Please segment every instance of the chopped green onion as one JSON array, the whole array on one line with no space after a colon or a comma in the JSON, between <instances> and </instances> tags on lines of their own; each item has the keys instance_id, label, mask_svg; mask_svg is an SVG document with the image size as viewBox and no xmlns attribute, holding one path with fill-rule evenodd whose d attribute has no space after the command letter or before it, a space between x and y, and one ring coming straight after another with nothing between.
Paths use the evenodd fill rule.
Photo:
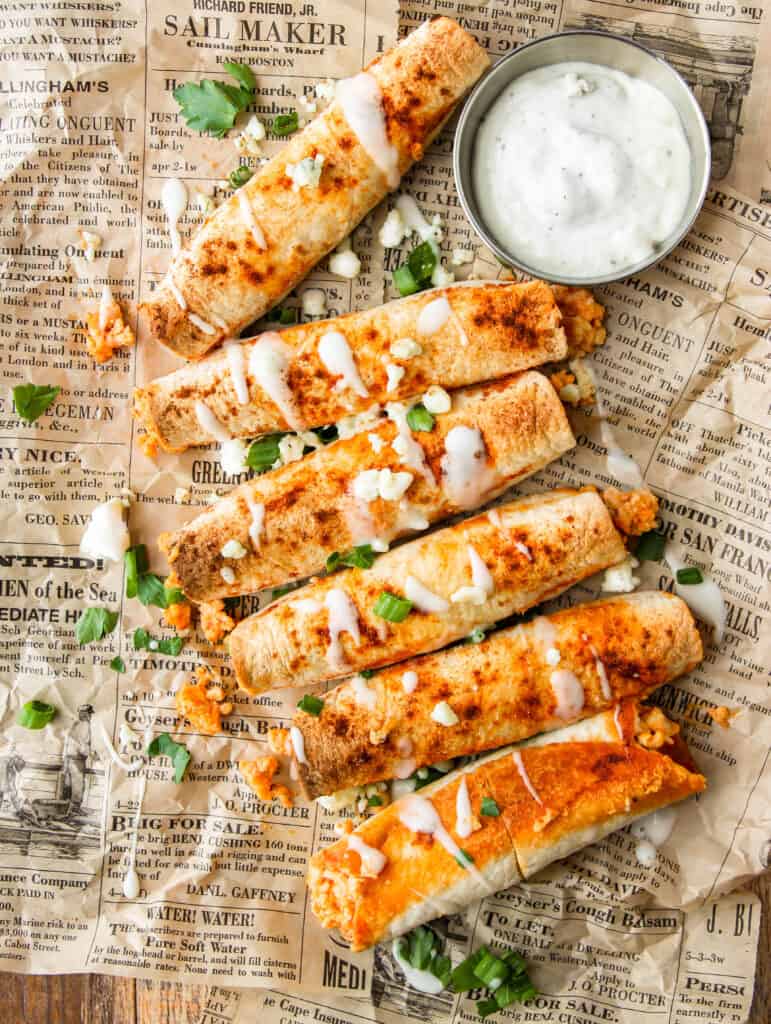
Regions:
<instances>
[{"instance_id":1,"label":"chopped green onion","mask_svg":"<svg viewBox=\"0 0 771 1024\"><path fill-rule=\"evenodd\" d=\"M500 814L500 810L495 800L491 797L486 797L483 798L481 805L481 813L483 816L498 817Z\"/></svg>"},{"instance_id":2,"label":"chopped green onion","mask_svg":"<svg viewBox=\"0 0 771 1024\"><path fill-rule=\"evenodd\" d=\"M404 264L396 269L393 273L393 282L402 297L405 297L420 291L420 286L414 277L408 265Z\"/></svg>"},{"instance_id":3,"label":"chopped green onion","mask_svg":"<svg viewBox=\"0 0 771 1024\"><path fill-rule=\"evenodd\" d=\"M367 802L368 806L373 807L377 807L382 806L383 801L381 797L376 795L368 797Z\"/></svg>"},{"instance_id":4,"label":"chopped green onion","mask_svg":"<svg viewBox=\"0 0 771 1024\"><path fill-rule=\"evenodd\" d=\"M334 552L326 559L326 571L331 573L344 566L365 569L371 568L374 563L376 556L370 544L363 544L343 552Z\"/></svg>"},{"instance_id":5,"label":"chopped green onion","mask_svg":"<svg viewBox=\"0 0 771 1024\"><path fill-rule=\"evenodd\" d=\"M437 259L435 250L430 243L426 241L417 246L409 255L407 265L415 281L423 286L428 283L436 266Z\"/></svg>"},{"instance_id":6,"label":"chopped green onion","mask_svg":"<svg viewBox=\"0 0 771 1024\"><path fill-rule=\"evenodd\" d=\"M357 674L365 679L369 679L375 675L377 671L376 669L363 669Z\"/></svg>"},{"instance_id":7,"label":"chopped green onion","mask_svg":"<svg viewBox=\"0 0 771 1024\"><path fill-rule=\"evenodd\" d=\"M162 733L154 738L147 748L147 753L150 757L165 756L170 758L174 771L175 782L180 783L191 759L191 755L185 746L174 741L168 733Z\"/></svg>"},{"instance_id":8,"label":"chopped green onion","mask_svg":"<svg viewBox=\"0 0 771 1024\"><path fill-rule=\"evenodd\" d=\"M469 866L474 864L474 858L466 851L461 849L455 858L457 863L464 868L468 868Z\"/></svg>"},{"instance_id":9,"label":"chopped green onion","mask_svg":"<svg viewBox=\"0 0 771 1024\"><path fill-rule=\"evenodd\" d=\"M336 424L332 424L316 429L314 432L322 444L326 445L338 439L338 429Z\"/></svg>"},{"instance_id":10,"label":"chopped green onion","mask_svg":"<svg viewBox=\"0 0 771 1024\"><path fill-rule=\"evenodd\" d=\"M515 1002L525 1002L535 997L538 993L529 978L526 974L523 978L507 979L495 991L495 1000L499 1009L503 1009Z\"/></svg>"},{"instance_id":11,"label":"chopped green onion","mask_svg":"<svg viewBox=\"0 0 771 1024\"><path fill-rule=\"evenodd\" d=\"M247 465L258 473L263 473L271 469L280 458L279 442L287 434L283 433L275 433L259 438L251 444L246 458Z\"/></svg>"},{"instance_id":12,"label":"chopped green onion","mask_svg":"<svg viewBox=\"0 0 771 1024\"><path fill-rule=\"evenodd\" d=\"M149 566L146 545L137 545L126 550L124 554L124 562L126 574L126 597L133 598L137 596L139 576L148 571Z\"/></svg>"},{"instance_id":13,"label":"chopped green onion","mask_svg":"<svg viewBox=\"0 0 771 1024\"><path fill-rule=\"evenodd\" d=\"M474 973L474 968L487 950L485 946L481 946L479 950L471 954L456 967L452 972L451 977L451 981L454 991L459 992L469 991L479 987L479 979Z\"/></svg>"},{"instance_id":14,"label":"chopped green onion","mask_svg":"<svg viewBox=\"0 0 771 1024\"><path fill-rule=\"evenodd\" d=\"M411 430L422 432L428 432L432 431L435 424L435 417L426 409L422 403L418 403L411 408L407 414L407 423Z\"/></svg>"},{"instance_id":15,"label":"chopped green onion","mask_svg":"<svg viewBox=\"0 0 771 1024\"><path fill-rule=\"evenodd\" d=\"M115 671L123 674L126 670L126 666L124 661L121 657L117 656L110 661L110 668Z\"/></svg>"},{"instance_id":16,"label":"chopped green onion","mask_svg":"<svg viewBox=\"0 0 771 1024\"><path fill-rule=\"evenodd\" d=\"M443 954L443 945L440 937L429 928L423 926L419 926L398 941L396 947L400 959L405 961L418 970L430 972L441 981L444 987L449 983L451 976L451 960Z\"/></svg>"},{"instance_id":17,"label":"chopped green onion","mask_svg":"<svg viewBox=\"0 0 771 1024\"><path fill-rule=\"evenodd\" d=\"M273 589L271 592L271 601L274 601L288 593L289 593L295 590L299 587L303 585L301 581L295 581Z\"/></svg>"},{"instance_id":18,"label":"chopped green onion","mask_svg":"<svg viewBox=\"0 0 771 1024\"><path fill-rule=\"evenodd\" d=\"M273 121L271 130L274 134L282 137L291 134L297 130L299 126L299 116L297 111L294 110L287 114L281 114L276 116Z\"/></svg>"},{"instance_id":19,"label":"chopped green onion","mask_svg":"<svg viewBox=\"0 0 771 1024\"><path fill-rule=\"evenodd\" d=\"M400 623L407 617L413 607L412 602L404 598L401 598L387 591L382 591L378 597L373 609L374 613L387 621L394 623Z\"/></svg>"},{"instance_id":20,"label":"chopped green onion","mask_svg":"<svg viewBox=\"0 0 771 1024\"><path fill-rule=\"evenodd\" d=\"M666 544L666 538L654 530L650 530L642 535L639 539L635 552L636 558L640 561L660 561L663 555Z\"/></svg>"},{"instance_id":21,"label":"chopped green onion","mask_svg":"<svg viewBox=\"0 0 771 1024\"><path fill-rule=\"evenodd\" d=\"M319 716L324 706L324 701L316 696L308 694L306 694L297 703L298 708L306 713L315 716Z\"/></svg>"},{"instance_id":22,"label":"chopped green onion","mask_svg":"<svg viewBox=\"0 0 771 1024\"><path fill-rule=\"evenodd\" d=\"M678 584L687 585L699 584L703 582L703 576L699 567L687 567L676 571L676 580Z\"/></svg>"},{"instance_id":23,"label":"chopped green onion","mask_svg":"<svg viewBox=\"0 0 771 1024\"><path fill-rule=\"evenodd\" d=\"M228 174L228 181L233 189L237 189L241 187L250 180L254 173L253 169L247 165L242 164Z\"/></svg>"},{"instance_id":24,"label":"chopped green onion","mask_svg":"<svg viewBox=\"0 0 771 1024\"><path fill-rule=\"evenodd\" d=\"M446 987L449 983L451 975L451 960L447 955L436 954L429 966L429 969L442 983Z\"/></svg>"},{"instance_id":25,"label":"chopped green onion","mask_svg":"<svg viewBox=\"0 0 771 1024\"><path fill-rule=\"evenodd\" d=\"M477 1001L476 1006L477 1012L483 1020L484 1019L492 1014L497 1013L500 1008L497 1002L494 998L488 998L483 1000Z\"/></svg>"},{"instance_id":26,"label":"chopped green onion","mask_svg":"<svg viewBox=\"0 0 771 1024\"><path fill-rule=\"evenodd\" d=\"M420 789L443 777L443 773L431 766L420 769L408 778L415 783L415 790Z\"/></svg>"},{"instance_id":27,"label":"chopped green onion","mask_svg":"<svg viewBox=\"0 0 771 1024\"><path fill-rule=\"evenodd\" d=\"M55 717L57 710L53 705L37 700L32 700L25 703L21 708L17 717L17 723L23 727L32 730L42 729Z\"/></svg>"},{"instance_id":28,"label":"chopped green onion","mask_svg":"<svg viewBox=\"0 0 771 1024\"><path fill-rule=\"evenodd\" d=\"M494 989L500 986L510 973L507 965L498 957L486 948L474 968L474 973L486 988Z\"/></svg>"},{"instance_id":29,"label":"chopped green onion","mask_svg":"<svg viewBox=\"0 0 771 1024\"><path fill-rule=\"evenodd\" d=\"M292 307L283 307L279 310L278 319L279 324L286 326L296 324L298 317L297 310Z\"/></svg>"},{"instance_id":30,"label":"chopped green onion","mask_svg":"<svg viewBox=\"0 0 771 1024\"><path fill-rule=\"evenodd\" d=\"M475 644L481 643L485 638L486 632L484 628L480 627L475 627L465 639L465 642Z\"/></svg>"},{"instance_id":31,"label":"chopped green onion","mask_svg":"<svg viewBox=\"0 0 771 1024\"><path fill-rule=\"evenodd\" d=\"M100 640L113 631L118 621L119 614L104 608L89 607L83 610L76 624L75 634L78 644L82 646Z\"/></svg>"}]
</instances>

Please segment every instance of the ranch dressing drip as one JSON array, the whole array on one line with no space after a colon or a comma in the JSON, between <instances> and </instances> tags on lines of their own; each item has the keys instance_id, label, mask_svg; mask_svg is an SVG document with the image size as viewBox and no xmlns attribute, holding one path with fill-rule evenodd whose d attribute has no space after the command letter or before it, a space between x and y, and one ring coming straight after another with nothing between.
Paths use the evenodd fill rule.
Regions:
<instances>
[{"instance_id":1,"label":"ranch dressing drip","mask_svg":"<svg viewBox=\"0 0 771 1024\"><path fill-rule=\"evenodd\" d=\"M416 328L418 335L429 336L440 330L451 316L452 312L450 305L446 297L442 296L429 302L421 309L416 322Z\"/></svg>"},{"instance_id":2,"label":"ranch dressing drip","mask_svg":"<svg viewBox=\"0 0 771 1024\"><path fill-rule=\"evenodd\" d=\"M260 250L265 250L267 247L266 239L263 232L256 219L252 206L246 193L240 188L236 194L237 196L241 215L250 231L254 241Z\"/></svg>"},{"instance_id":3,"label":"ranch dressing drip","mask_svg":"<svg viewBox=\"0 0 771 1024\"><path fill-rule=\"evenodd\" d=\"M408 575L405 582L405 595L418 611L426 613L444 614L449 610L450 606L447 600L433 592L414 576Z\"/></svg>"},{"instance_id":4,"label":"ranch dressing drip","mask_svg":"<svg viewBox=\"0 0 771 1024\"><path fill-rule=\"evenodd\" d=\"M249 399L248 387L245 372L245 364L244 353L242 345L235 341L229 341L224 346L233 386L239 403L246 404Z\"/></svg>"},{"instance_id":5,"label":"ranch dressing drip","mask_svg":"<svg viewBox=\"0 0 771 1024\"><path fill-rule=\"evenodd\" d=\"M177 255L181 249L181 239L178 227L178 223L188 204L188 193L186 187L182 181L176 178L172 178L165 181L161 193L161 203L166 217L173 255Z\"/></svg>"},{"instance_id":6,"label":"ranch dressing drip","mask_svg":"<svg viewBox=\"0 0 771 1024\"><path fill-rule=\"evenodd\" d=\"M515 751L512 756L515 766L522 781L534 801L543 806L543 803L541 799L532 783L523 761L522 755L519 751Z\"/></svg>"},{"instance_id":7,"label":"ranch dressing drip","mask_svg":"<svg viewBox=\"0 0 771 1024\"><path fill-rule=\"evenodd\" d=\"M188 312L188 320L195 326L205 334L210 335L216 334L216 328L200 317L192 312Z\"/></svg>"},{"instance_id":8,"label":"ranch dressing drip","mask_svg":"<svg viewBox=\"0 0 771 1024\"><path fill-rule=\"evenodd\" d=\"M461 838L466 838L471 835L473 828L473 820L472 811L466 778L463 777L457 790L456 797L456 821L455 830L457 835Z\"/></svg>"},{"instance_id":9,"label":"ranch dressing drip","mask_svg":"<svg viewBox=\"0 0 771 1024\"><path fill-rule=\"evenodd\" d=\"M550 674L550 681L556 702L555 715L560 718L567 719L576 717L584 707L584 689L575 674L567 670L556 670Z\"/></svg>"},{"instance_id":10,"label":"ranch dressing drip","mask_svg":"<svg viewBox=\"0 0 771 1024\"><path fill-rule=\"evenodd\" d=\"M444 990L444 983L434 974L430 971L413 967L401 954L400 938L392 941L391 950L393 957L400 967L409 986L420 992L431 995L437 995Z\"/></svg>"},{"instance_id":11,"label":"ranch dressing drip","mask_svg":"<svg viewBox=\"0 0 771 1024\"><path fill-rule=\"evenodd\" d=\"M142 806L146 789L146 777L144 773L140 778L135 817L133 822L127 869L124 875L122 888L124 896L128 899L134 900L139 896L141 888L140 880L135 867L139 825L141 820Z\"/></svg>"},{"instance_id":12,"label":"ranch dressing drip","mask_svg":"<svg viewBox=\"0 0 771 1024\"><path fill-rule=\"evenodd\" d=\"M715 643L719 644L724 636L727 614L725 600L718 584L703 573L703 582L695 584L682 584L675 582L674 591L688 606L697 617L713 627ZM678 571L687 567L685 562L673 551L673 545L669 544L665 549L663 557L675 578Z\"/></svg>"},{"instance_id":13,"label":"ranch dressing drip","mask_svg":"<svg viewBox=\"0 0 771 1024\"><path fill-rule=\"evenodd\" d=\"M221 443L231 440L231 436L228 430L217 418L204 401L196 400L194 407L195 415L200 427L215 440Z\"/></svg>"},{"instance_id":14,"label":"ranch dressing drip","mask_svg":"<svg viewBox=\"0 0 771 1024\"><path fill-rule=\"evenodd\" d=\"M245 493L244 498L250 513L251 519L248 529L249 536L253 546L256 551L260 551L261 541L261 536L264 530L265 508L264 504L256 502L251 494Z\"/></svg>"},{"instance_id":15,"label":"ranch dressing drip","mask_svg":"<svg viewBox=\"0 0 771 1024\"><path fill-rule=\"evenodd\" d=\"M473 545L467 545L467 551L472 573L472 582L474 586L479 588L484 591L487 595L491 595L495 589L494 580L487 566Z\"/></svg>"},{"instance_id":16,"label":"ranch dressing drip","mask_svg":"<svg viewBox=\"0 0 771 1024\"><path fill-rule=\"evenodd\" d=\"M294 430L301 430L306 428L297 408L288 380L290 351L276 332L265 332L253 346L249 359L249 372L278 408L290 428Z\"/></svg>"},{"instance_id":17,"label":"ranch dressing drip","mask_svg":"<svg viewBox=\"0 0 771 1024\"><path fill-rule=\"evenodd\" d=\"M348 342L340 332L332 331L323 335L318 344L318 354L324 366L330 374L341 378L340 385L349 387L359 396L363 398L369 396L369 392L362 381L357 368Z\"/></svg>"},{"instance_id":18,"label":"ranch dressing drip","mask_svg":"<svg viewBox=\"0 0 771 1024\"><path fill-rule=\"evenodd\" d=\"M352 637L356 646L360 644L360 634L357 611L348 594L342 588L333 588L327 593L324 603L328 611L328 628L330 636L330 641L327 650L327 660L332 668L341 669L346 666L346 661L339 638L341 633L346 632Z\"/></svg>"},{"instance_id":19,"label":"ranch dressing drip","mask_svg":"<svg viewBox=\"0 0 771 1024\"><path fill-rule=\"evenodd\" d=\"M180 290L169 274L166 283L179 307L184 311L187 311L187 303Z\"/></svg>"},{"instance_id":20,"label":"ranch dressing drip","mask_svg":"<svg viewBox=\"0 0 771 1024\"><path fill-rule=\"evenodd\" d=\"M493 488L493 475L487 466L485 445L479 430L465 426L455 426L445 436L445 453L441 461L444 490L452 502L462 509L469 509L479 505L483 495Z\"/></svg>"},{"instance_id":21,"label":"ranch dressing drip","mask_svg":"<svg viewBox=\"0 0 771 1024\"><path fill-rule=\"evenodd\" d=\"M690 150L677 110L661 91L639 79L602 65L585 62L567 62L543 67L523 74L503 90L482 121L477 134L472 173L481 214L501 244L544 276L590 278L619 272L651 257L678 227L690 196Z\"/></svg>"},{"instance_id":22,"label":"ranch dressing drip","mask_svg":"<svg viewBox=\"0 0 771 1024\"><path fill-rule=\"evenodd\" d=\"M336 98L350 127L367 153L375 164L384 173L389 188L393 189L398 185L400 177L398 165L399 157L398 151L389 140L380 86L373 76L364 71L339 82L336 91Z\"/></svg>"},{"instance_id":23,"label":"ranch dressing drip","mask_svg":"<svg viewBox=\"0 0 771 1024\"><path fill-rule=\"evenodd\" d=\"M364 877L377 877L383 870L387 862L386 856L379 850L368 845L360 837L354 834L348 834L347 839L348 847L359 855L361 863L360 872Z\"/></svg>"},{"instance_id":24,"label":"ranch dressing drip","mask_svg":"<svg viewBox=\"0 0 771 1024\"><path fill-rule=\"evenodd\" d=\"M664 843L670 836L676 820L677 809L673 807L663 807L640 819L631 825L630 833L638 840L635 852L638 862L645 867L652 867L657 858L658 847Z\"/></svg>"}]
</instances>

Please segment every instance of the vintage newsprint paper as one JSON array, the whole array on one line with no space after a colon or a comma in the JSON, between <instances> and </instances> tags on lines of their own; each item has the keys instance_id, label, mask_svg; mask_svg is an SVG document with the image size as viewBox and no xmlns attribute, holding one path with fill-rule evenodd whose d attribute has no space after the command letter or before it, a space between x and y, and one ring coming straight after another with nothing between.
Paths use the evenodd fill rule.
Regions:
<instances>
[{"instance_id":1,"label":"vintage newsprint paper","mask_svg":"<svg viewBox=\"0 0 771 1024\"><path fill-rule=\"evenodd\" d=\"M633 1021L745 1020L751 999L760 908L737 888L771 864L768 584L770 571L768 345L771 334L771 180L769 151L768 10L714 0L628 4L534 0L490 3L411 0L404 6L337 0L185 0L174 4L85 0L7 0L0 9L0 193L3 288L0 294L0 483L4 498L0 515L0 969L31 972L91 971L212 983L206 1020L308 1020L475 1019L473 1004L441 996L429 1003L407 988L386 947L355 956L315 924L304 893L308 855L333 838L336 815L299 800L291 809L259 800L240 779L235 761L265 753L268 728L286 723L298 694L239 696L221 737L197 736L176 719L173 692L205 660L228 675L227 659L195 633L176 657L132 647L136 627L168 637L157 615L124 596L123 568L82 556L79 541L95 503L130 492L131 540L149 545L154 570L165 571L154 541L230 488L213 450L147 459L130 416L131 388L178 365L148 339L97 369L84 348L84 318L107 282L135 324L136 304L151 294L169 262L170 242L159 194L166 179L182 179L190 200L179 225L185 237L229 188L225 180L242 158L232 134L220 142L190 133L170 93L177 84L219 74L225 59L247 61L258 75L257 112L265 121L296 107L317 82L344 77L433 13L454 15L497 58L530 38L573 25L603 28L638 39L670 60L693 84L711 125L715 171L703 212L685 242L654 271L597 291L608 311L609 342L591 360L615 434L661 499L661 523L682 557L719 581L729 607L726 635L698 670L654 697L678 721L710 785L707 793L679 809L676 830L652 870L637 863L634 837L624 831L548 870L536 882L496 896L439 925L456 960L484 940L514 945L530 959L541 997L533 1008L505 1011L513 1020ZM402 186L444 229L443 251L466 250L456 276L498 277L508 273L477 242L463 217L452 182L450 124ZM390 273L407 251L383 250L376 238L382 207L353 236L363 273L351 282L320 267L288 302L300 310L304 289L321 287L329 313L370 306L391 295ZM572 414L578 449L523 486L523 492L565 483L611 483L597 413ZM18 421L9 390L22 382L62 386L53 407L32 426ZM193 758L183 784L175 784L168 761L143 757L147 737L166 730L188 746ZM88 604L121 612L118 628L99 644L79 648L73 625ZM14 723L19 706L33 697L56 705L59 714L44 731L31 733ZM643 587L673 587L666 567L646 562L639 571ZM586 600L600 585L593 581L566 594L564 602ZM717 704L736 712L725 729L707 714ZM124 880L133 862L140 884L126 897Z\"/></svg>"}]
</instances>

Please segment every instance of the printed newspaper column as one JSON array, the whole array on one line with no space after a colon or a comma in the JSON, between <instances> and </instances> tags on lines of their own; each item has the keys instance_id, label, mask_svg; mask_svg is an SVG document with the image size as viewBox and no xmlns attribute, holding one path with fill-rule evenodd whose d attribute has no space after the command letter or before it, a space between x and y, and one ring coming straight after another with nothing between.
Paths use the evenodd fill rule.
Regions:
<instances>
[{"instance_id":1,"label":"printed newspaper column","mask_svg":"<svg viewBox=\"0 0 771 1024\"><path fill-rule=\"evenodd\" d=\"M75 639L75 623L87 606L119 611L121 587L119 567L78 553L78 544L94 503L119 495L127 483L130 390L134 351L121 351L99 371L85 348L85 311L98 307L105 286L120 300L131 325L136 298L144 110L142 90L127 87L136 79L143 32L137 16L107 18L85 33L79 15L42 2L32 10L5 11L2 27L3 56L16 59L0 90L3 290L0 296L1 427L0 614L2 675L14 691L2 684L3 740L0 751L0 962L6 969L47 971L83 968L95 927L108 764L101 758L100 722L112 723L115 695L108 663L119 651L119 634L82 646ZM57 715L43 730L30 730L15 722L20 706L32 699L52 704ZM21 418L11 401L11 389L24 385L58 390L43 414L20 401Z\"/></svg>"}]
</instances>

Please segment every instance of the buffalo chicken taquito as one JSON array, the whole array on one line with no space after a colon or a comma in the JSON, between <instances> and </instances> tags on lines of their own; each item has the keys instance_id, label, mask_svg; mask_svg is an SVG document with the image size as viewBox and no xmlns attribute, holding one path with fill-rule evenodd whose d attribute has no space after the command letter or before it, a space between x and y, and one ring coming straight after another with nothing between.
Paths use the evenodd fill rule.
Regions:
<instances>
[{"instance_id":1,"label":"buffalo chicken taquito","mask_svg":"<svg viewBox=\"0 0 771 1024\"><path fill-rule=\"evenodd\" d=\"M314 713L297 711L293 724L301 736L302 758L294 752L295 772L309 798L383 780L408 777L421 767L511 744L605 710L623 698L647 696L655 688L693 669L703 657L700 637L689 609L679 598L664 592L648 591L584 604L493 633L480 644L461 645L385 668L367 680L357 677L320 696L313 704Z\"/></svg>"},{"instance_id":2,"label":"buffalo chicken taquito","mask_svg":"<svg viewBox=\"0 0 771 1024\"><path fill-rule=\"evenodd\" d=\"M625 545L602 498L592 487L581 490L561 489L516 501L405 544L380 556L370 569L349 569L306 585L240 622L227 641L237 681L247 691L259 692L276 687L305 685L391 664L444 646L515 613L521 613L594 573L625 560ZM461 496L477 491L487 469L471 436L450 453L444 466L451 487Z\"/></svg>"},{"instance_id":3,"label":"buffalo chicken taquito","mask_svg":"<svg viewBox=\"0 0 771 1024\"><path fill-rule=\"evenodd\" d=\"M474 901L532 877L537 871L647 814L704 790L706 780L694 767L675 726L657 709L646 709L629 700L615 709L514 747L504 748L390 805L311 858L308 882L313 912L325 928L337 928L353 950L361 950L439 916L459 912ZM647 721L654 714L654 730Z\"/></svg>"},{"instance_id":4,"label":"buffalo chicken taquito","mask_svg":"<svg viewBox=\"0 0 771 1024\"><path fill-rule=\"evenodd\" d=\"M484 50L455 21L442 17L427 22L352 78L339 83L335 100L301 131L210 216L185 249L176 256L155 298L144 307L151 335L189 360L199 358L223 339L234 336L277 303L399 183L400 177L423 153L458 101L490 64Z\"/></svg>"},{"instance_id":5,"label":"buffalo chicken taquito","mask_svg":"<svg viewBox=\"0 0 771 1024\"><path fill-rule=\"evenodd\" d=\"M249 437L280 430L299 430L327 425L386 403L416 396L433 384L453 389L497 378L565 357L568 352L559 310L550 287L541 281L522 284L484 283L436 289L364 311L269 332L242 343L230 342L223 352L155 380L134 393L135 414L145 428L150 443L172 453L233 437Z\"/></svg>"},{"instance_id":6,"label":"buffalo chicken taquito","mask_svg":"<svg viewBox=\"0 0 771 1024\"><path fill-rule=\"evenodd\" d=\"M505 381L453 393L451 411L436 415L432 429L409 430L407 406L390 406L391 417L374 424L370 430L339 441L240 486L180 530L159 538L180 587L194 601L207 601L252 592L320 572L329 556L364 544L383 549L391 541L472 506L481 505L573 447L575 442L565 412L553 387L543 375L530 371ZM461 432L474 431L486 462L482 490L460 495L441 466Z\"/></svg>"}]
</instances>

